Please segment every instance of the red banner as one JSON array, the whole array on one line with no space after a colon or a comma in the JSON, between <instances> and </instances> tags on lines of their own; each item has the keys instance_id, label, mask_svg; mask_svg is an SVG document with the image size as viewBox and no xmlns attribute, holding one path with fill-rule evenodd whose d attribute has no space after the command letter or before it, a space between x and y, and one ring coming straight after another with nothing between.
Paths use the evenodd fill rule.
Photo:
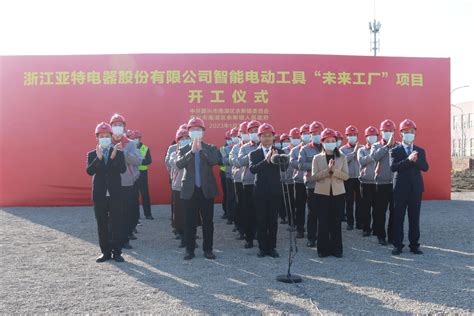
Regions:
<instances>
[{"instance_id":1,"label":"red banner","mask_svg":"<svg viewBox=\"0 0 474 316\"><path fill-rule=\"evenodd\" d=\"M194 115L203 118L207 124L206 140L219 146L223 143L224 131L236 126L242 121L252 119L269 122L280 132L288 132L290 128L317 120L332 128L342 131L350 123L362 130L371 125L378 127L382 120L389 118L398 123L407 117L415 120L418 127L416 143L426 149L430 171L424 175L426 186L425 199L450 199L450 76L449 59L301 55L191 54L150 54L140 55L54 56L0 57L0 206L90 205L91 179L85 172L87 151L94 149L96 143L94 128L100 121L108 121L113 113L119 113L125 116L128 128L141 130L143 142L150 147L153 160L149 173L152 203L169 203L169 184L164 162L165 152L173 139L178 126Z\"/></svg>"}]
</instances>

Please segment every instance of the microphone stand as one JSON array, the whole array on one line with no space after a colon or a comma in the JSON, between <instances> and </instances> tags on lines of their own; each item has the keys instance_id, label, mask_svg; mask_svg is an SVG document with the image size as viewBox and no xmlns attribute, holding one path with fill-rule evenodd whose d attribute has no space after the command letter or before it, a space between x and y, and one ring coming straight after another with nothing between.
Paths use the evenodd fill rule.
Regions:
<instances>
[{"instance_id":1,"label":"microphone stand","mask_svg":"<svg viewBox=\"0 0 474 316\"><path fill-rule=\"evenodd\" d=\"M289 247L288 262L287 275L278 275L276 278L277 281L285 283L301 283L302 279L299 275L295 275L291 274L291 267L293 263L293 260L298 250L296 242L296 228L294 222L294 213L293 215L289 189L288 191L288 186L285 182L285 174L287 169L281 170L285 168L285 163L280 155L277 164L279 166L280 176L280 180L282 188L284 204L285 210L289 220Z\"/></svg>"}]
</instances>

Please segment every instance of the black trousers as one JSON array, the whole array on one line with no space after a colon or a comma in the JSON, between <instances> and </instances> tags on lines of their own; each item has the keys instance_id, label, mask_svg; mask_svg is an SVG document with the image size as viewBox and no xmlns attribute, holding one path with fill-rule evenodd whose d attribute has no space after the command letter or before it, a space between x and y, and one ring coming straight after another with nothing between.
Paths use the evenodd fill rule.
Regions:
<instances>
[{"instance_id":1,"label":"black trousers","mask_svg":"<svg viewBox=\"0 0 474 316\"><path fill-rule=\"evenodd\" d=\"M236 202L235 189L233 181L231 178L226 178L225 180L226 186L225 184L226 194L226 199L225 197L226 205L226 212L229 220L234 221L235 216Z\"/></svg>"},{"instance_id":2,"label":"black trousers","mask_svg":"<svg viewBox=\"0 0 474 316\"><path fill-rule=\"evenodd\" d=\"M316 194L314 192L314 188L308 188L307 191L307 201L308 205L307 228L308 232L307 237L307 239L311 241L315 241L317 237L318 225L317 209L319 206L316 198Z\"/></svg>"},{"instance_id":3,"label":"black trousers","mask_svg":"<svg viewBox=\"0 0 474 316\"><path fill-rule=\"evenodd\" d=\"M226 181L226 177L225 172L221 171L219 171L220 178L223 195L222 206L224 213L227 214L227 204L226 202L227 198Z\"/></svg>"},{"instance_id":4,"label":"black trousers","mask_svg":"<svg viewBox=\"0 0 474 316\"><path fill-rule=\"evenodd\" d=\"M289 222L290 220L290 216L293 216L293 223L295 223L295 191L294 184L284 184L284 198L281 199L281 205L279 210L279 214L280 218L285 220L287 217ZM285 203L286 201L286 205L285 207Z\"/></svg>"},{"instance_id":5,"label":"black trousers","mask_svg":"<svg viewBox=\"0 0 474 316\"><path fill-rule=\"evenodd\" d=\"M186 247L186 251L189 253L194 253L197 222L196 221L199 212L201 216L202 220L203 244L203 251L206 252L212 251L213 247L213 241L214 225L213 221L214 211L214 199L207 199L204 195L201 188L195 187L191 199L184 200L185 216L185 228L184 235Z\"/></svg>"},{"instance_id":6,"label":"black trousers","mask_svg":"<svg viewBox=\"0 0 474 316\"><path fill-rule=\"evenodd\" d=\"M342 254L343 250L342 241L341 224L345 203L345 195L343 194L335 196L331 195L330 196L315 194L315 197L317 205L318 228L317 249L318 253L328 255L332 254L337 255Z\"/></svg>"},{"instance_id":7,"label":"black trousers","mask_svg":"<svg viewBox=\"0 0 474 316\"><path fill-rule=\"evenodd\" d=\"M242 182L234 182L236 202L236 205L234 215L234 221L235 225L239 231L243 233L243 216L244 194L244 190Z\"/></svg>"},{"instance_id":8,"label":"black trousers","mask_svg":"<svg viewBox=\"0 0 474 316\"><path fill-rule=\"evenodd\" d=\"M278 210L281 205L282 195L264 195L255 193L253 197L254 199L256 213L257 231L257 238L260 251L267 253L276 248L277 233L278 225Z\"/></svg>"},{"instance_id":9,"label":"black trousers","mask_svg":"<svg viewBox=\"0 0 474 316\"><path fill-rule=\"evenodd\" d=\"M364 232L371 232L371 219L373 215L375 207L376 193L376 185L374 184L361 183L361 201L360 216L361 220L362 228Z\"/></svg>"},{"instance_id":10,"label":"black trousers","mask_svg":"<svg viewBox=\"0 0 474 316\"><path fill-rule=\"evenodd\" d=\"M419 242L420 234L419 221L420 223L420 213L422 197L422 192L410 192L409 194L403 195L394 193L394 220L392 241L394 246L400 249L404 247L403 241L404 237L404 220L406 212L408 212L409 230L408 236L410 249L416 249L420 246Z\"/></svg>"},{"instance_id":11,"label":"black trousers","mask_svg":"<svg viewBox=\"0 0 474 316\"><path fill-rule=\"evenodd\" d=\"M185 212L183 200L180 197L180 191L173 190L172 192L173 196L173 210L174 208L172 223L173 226L179 234L183 235L184 233L185 221Z\"/></svg>"},{"instance_id":12,"label":"black trousers","mask_svg":"<svg viewBox=\"0 0 474 316\"><path fill-rule=\"evenodd\" d=\"M307 201L308 197L307 191L305 185L302 183L295 183L295 222L297 229L298 232L305 232L306 206Z\"/></svg>"},{"instance_id":13,"label":"black trousers","mask_svg":"<svg viewBox=\"0 0 474 316\"><path fill-rule=\"evenodd\" d=\"M347 219L347 225L354 225L354 218L356 224L361 224L360 217L361 197L361 193L360 182L358 178L350 178L344 182L346 192L345 197L346 201L345 212ZM355 214L354 213L354 201L355 203Z\"/></svg>"},{"instance_id":14,"label":"black trousers","mask_svg":"<svg viewBox=\"0 0 474 316\"><path fill-rule=\"evenodd\" d=\"M392 241L394 213L393 194L393 184L376 184L376 203L374 215L374 222L373 226L374 230L373 234L380 238L386 238L388 233L388 239ZM388 222L387 233L385 227L386 219L386 215L387 207L389 210L389 218Z\"/></svg>"},{"instance_id":15,"label":"black trousers","mask_svg":"<svg viewBox=\"0 0 474 316\"><path fill-rule=\"evenodd\" d=\"M139 214L138 188L136 184L131 186L122 186L122 195L123 201L122 201L124 208L122 227L123 235L123 244L129 241L128 236L132 233L138 222Z\"/></svg>"},{"instance_id":16,"label":"black trousers","mask_svg":"<svg viewBox=\"0 0 474 316\"><path fill-rule=\"evenodd\" d=\"M97 224L100 250L103 254L108 255L112 252L115 254L121 254L123 238L123 210L124 210L122 202L120 199L111 199L110 197L106 197L103 201L94 201L94 211ZM110 236L109 233L109 228L110 230Z\"/></svg>"},{"instance_id":17,"label":"black trousers","mask_svg":"<svg viewBox=\"0 0 474 316\"><path fill-rule=\"evenodd\" d=\"M137 181L139 193L141 196L142 200L142 204L144 215L145 216L151 216L151 205L149 192L148 179L148 172L146 171L140 171L140 176Z\"/></svg>"},{"instance_id":18,"label":"black trousers","mask_svg":"<svg viewBox=\"0 0 474 316\"><path fill-rule=\"evenodd\" d=\"M245 238L247 242L253 241L255 238L256 224L256 214L254 202L254 185L244 185L243 188L243 208L242 206L243 231ZM278 205L275 209L278 215ZM280 202L280 200L277 201Z\"/></svg>"}]
</instances>

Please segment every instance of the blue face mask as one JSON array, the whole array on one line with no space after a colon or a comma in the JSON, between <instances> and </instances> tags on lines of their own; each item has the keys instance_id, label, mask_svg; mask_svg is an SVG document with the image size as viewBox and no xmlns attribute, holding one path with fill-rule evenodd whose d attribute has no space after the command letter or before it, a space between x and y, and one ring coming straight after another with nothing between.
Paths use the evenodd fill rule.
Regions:
<instances>
[{"instance_id":1,"label":"blue face mask","mask_svg":"<svg viewBox=\"0 0 474 316\"><path fill-rule=\"evenodd\" d=\"M347 138L349 143L351 144L355 144L357 141L357 136L348 136Z\"/></svg>"},{"instance_id":2,"label":"blue face mask","mask_svg":"<svg viewBox=\"0 0 474 316\"><path fill-rule=\"evenodd\" d=\"M307 134L305 134L301 136L302 141L305 143L309 143L311 140L311 135Z\"/></svg>"},{"instance_id":3,"label":"blue face mask","mask_svg":"<svg viewBox=\"0 0 474 316\"><path fill-rule=\"evenodd\" d=\"M250 135L248 134L243 134L241 135L242 141L246 142L250 141Z\"/></svg>"},{"instance_id":4,"label":"blue face mask","mask_svg":"<svg viewBox=\"0 0 474 316\"><path fill-rule=\"evenodd\" d=\"M283 142L282 144L282 148L286 148L291 144L288 142Z\"/></svg>"},{"instance_id":5,"label":"blue face mask","mask_svg":"<svg viewBox=\"0 0 474 316\"><path fill-rule=\"evenodd\" d=\"M386 141L387 141L392 137L393 133L394 132L390 132L382 131L382 138Z\"/></svg>"},{"instance_id":6,"label":"blue face mask","mask_svg":"<svg viewBox=\"0 0 474 316\"><path fill-rule=\"evenodd\" d=\"M377 142L378 137L374 135L375 136L367 136L367 139L368 143L372 145L373 144Z\"/></svg>"},{"instance_id":7,"label":"blue face mask","mask_svg":"<svg viewBox=\"0 0 474 316\"><path fill-rule=\"evenodd\" d=\"M320 137L322 136L318 135L313 135L313 142L316 144L320 144Z\"/></svg>"},{"instance_id":8,"label":"blue face mask","mask_svg":"<svg viewBox=\"0 0 474 316\"><path fill-rule=\"evenodd\" d=\"M258 142L259 141L258 134L256 133L251 133L250 135L250 139L254 142Z\"/></svg>"},{"instance_id":9,"label":"blue face mask","mask_svg":"<svg viewBox=\"0 0 474 316\"><path fill-rule=\"evenodd\" d=\"M136 146L137 145L139 144L139 140L138 139L134 139L133 142Z\"/></svg>"},{"instance_id":10,"label":"blue face mask","mask_svg":"<svg viewBox=\"0 0 474 316\"><path fill-rule=\"evenodd\" d=\"M230 139L226 140L227 147L228 146L232 144L232 140L228 140Z\"/></svg>"},{"instance_id":11,"label":"blue face mask","mask_svg":"<svg viewBox=\"0 0 474 316\"><path fill-rule=\"evenodd\" d=\"M275 147L279 149L283 148L282 147L281 143L275 143Z\"/></svg>"},{"instance_id":12,"label":"blue face mask","mask_svg":"<svg viewBox=\"0 0 474 316\"><path fill-rule=\"evenodd\" d=\"M235 145L236 144L240 142L240 139L237 137L232 137L232 141Z\"/></svg>"},{"instance_id":13,"label":"blue face mask","mask_svg":"<svg viewBox=\"0 0 474 316\"><path fill-rule=\"evenodd\" d=\"M406 144L407 143L411 144L414 140L415 138L415 134L411 133L404 133L402 134L403 140Z\"/></svg>"},{"instance_id":14,"label":"blue face mask","mask_svg":"<svg viewBox=\"0 0 474 316\"><path fill-rule=\"evenodd\" d=\"M326 151L334 151L336 149L337 143L335 142L325 142L327 143L323 143L323 146Z\"/></svg>"},{"instance_id":15,"label":"blue face mask","mask_svg":"<svg viewBox=\"0 0 474 316\"><path fill-rule=\"evenodd\" d=\"M291 144L294 146L298 146L301 142L301 140L299 139L291 139Z\"/></svg>"},{"instance_id":16,"label":"blue face mask","mask_svg":"<svg viewBox=\"0 0 474 316\"><path fill-rule=\"evenodd\" d=\"M98 140L99 144L102 148L106 148L110 146L111 142L111 138L107 137L105 138L99 138Z\"/></svg>"},{"instance_id":17,"label":"blue face mask","mask_svg":"<svg viewBox=\"0 0 474 316\"><path fill-rule=\"evenodd\" d=\"M201 130L194 130L196 131L191 131L190 130L189 135L191 139L202 138L203 136L203 131Z\"/></svg>"},{"instance_id":18,"label":"blue face mask","mask_svg":"<svg viewBox=\"0 0 474 316\"><path fill-rule=\"evenodd\" d=\"M191 139L183 139L179 140L179 143L180 147L184 147L190 144L191 143Z\"/></svg>"},{"instance_id":19,"label":"blue face mask","mask_svg":"<svg viewBox=\"0 0 474 316\"><path fill-rule=\"evenodd\" d=\"M338 148L341 146L342 142L341 140L337 140L336 145Z\"/></svg>"}]
</instances>

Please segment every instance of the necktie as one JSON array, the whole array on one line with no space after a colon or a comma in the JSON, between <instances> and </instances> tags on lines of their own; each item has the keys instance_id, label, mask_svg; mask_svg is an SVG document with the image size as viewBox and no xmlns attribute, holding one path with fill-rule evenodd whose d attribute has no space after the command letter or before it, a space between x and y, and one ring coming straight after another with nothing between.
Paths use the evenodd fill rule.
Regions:
<instances>
[{"instance_id":1,"label":"necktie","mask_svg":"<svg viewBox=\"0 0 474 316\"><path fill-rule=\"evenodd\" d=\"M408 157L412 152L412 150L411 146L408 146L407 149L407 153Z\"/></svg>"},{"instance_id":2,"label":"necktie","mask_svg":"<svg viewBox=\"0 0 474 316\"><path fill-rule=\"evenodd\" d=\"M109 149L107 147L105 150L104 148L103 154L104 160L107 165L108 160L109 156L108 158Z\"/></svg>"}]
</instances>

